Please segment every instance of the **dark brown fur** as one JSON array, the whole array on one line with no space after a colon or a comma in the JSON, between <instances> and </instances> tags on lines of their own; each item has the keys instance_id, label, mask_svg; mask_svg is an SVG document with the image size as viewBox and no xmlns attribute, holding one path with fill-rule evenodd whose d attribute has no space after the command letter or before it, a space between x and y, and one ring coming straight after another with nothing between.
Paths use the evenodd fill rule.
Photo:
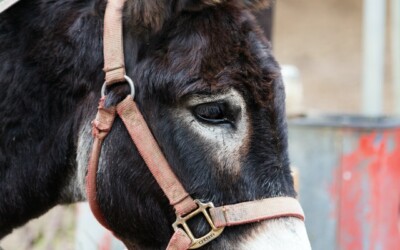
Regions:
<instances>
[{"instance_id":1,"label":"dark brown fur","mask_svg":"<svg viewBox=\"0 0 400 250\"><path fill-rule=\"evenodd\" d=\"M128 1L124 16L124 44L127 72L136 83L137 101L151 129L173 169L189 193L195 198L221 205L275 196L295 196L288 161L283 86L278 65L274 59L268 42L264 39L248 9L263 5L265 1L224 1L218 4L197 0ZM58 203L74 201L83 197L77 196L67 197L64 190L77 171L76 156L79 132L93 118L103 82L102 31L105 2L100 0L38 1L22 1L0 15L0 89L0 238L32 218L39 216ZM128 245L138 245L143 249L163 249L172 234L173 211L140 157L121 122L118 118L104 145L98 178L99 203L110 226ZM219 171L218 163L211 160L209 146L199 140L189 127L183 125L172 115L186 108L184 100L195 94L212 95L234 88L245 98L251 126L246 154L241 161L240 175L234 177L230 172ZM247 225L227 229L223 236L206 247L218 249L232 247L256 226ZM117 103L127 91L127 87L122 84L109 90L108 106ZM205 231L204 221L192 227L197 233Z\"/></svg>"}]
</instances>

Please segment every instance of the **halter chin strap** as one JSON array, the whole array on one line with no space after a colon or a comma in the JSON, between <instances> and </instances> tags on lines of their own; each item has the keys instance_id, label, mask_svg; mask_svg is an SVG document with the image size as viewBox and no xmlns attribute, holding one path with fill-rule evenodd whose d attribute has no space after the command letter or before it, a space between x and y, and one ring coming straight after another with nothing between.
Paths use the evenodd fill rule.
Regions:
<instances>
[{"instance_id":1,"label":"halter chin strap","mask_svg":"<svg viewBox=\"0 0 400 250\"><path fill-rule=\"evenodd\" d=\"M174 208L178 219L173 225L175 232L171 239L167 249L175 249L182 250L201 247L219 236L222 232L225 226L231 226L282 217L294 217L304 220L304 214L297 200L290 197L278 197L246 202L219 207L215 207L211 202L203 203L190 197L172 170L160 149L132 96L128 95L125 99L114 107L105 108L104 104L106 96L102 97L99 103L98 112L95 119L92 123L94 141L88 165L88 173L86 179L87 198L91 209L94 215L103 226L112 231L102 213L97 201L96 180L101 149L103 140L111 129L116 115L121 118L140 154L159 185ZM109 0L106 9L104 29L104 58L106 77L105 85L109 86L114 83L121 82L126 80L123 54L122 31L122 12L125 0ZM204 216L211 228L210 232L199 238L195 238L186 222L199 214Z\"/></svg>"}]
</instances>

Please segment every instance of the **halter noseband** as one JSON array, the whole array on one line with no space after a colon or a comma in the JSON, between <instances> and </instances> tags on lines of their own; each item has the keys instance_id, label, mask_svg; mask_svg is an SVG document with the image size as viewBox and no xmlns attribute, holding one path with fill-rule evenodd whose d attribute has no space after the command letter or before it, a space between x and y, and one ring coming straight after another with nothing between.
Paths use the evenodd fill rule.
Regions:
<instances>
[{"instance_id":1,"label":"halter noseband","mask_svg":"<svg viewBox=\"0 0 400 250\"><path fill-rule=\"evenodd\" d=\"M96 178L102 143L110 130L117 114L121 118L140 154L154 177L175 210L177 218L173 226L175 232L168 245L167 249L175 249L182 250L198 248L208 243L219 236L223 231L225 226L231 226L255 222L282 217L294 217L304 220L304 214L298 201L290 197L278 197L240 203L215 208L211 202L206 203L193 199L186 191L172 170L160 149L140 111L134 101L134 86L132 81L125 73L122 34L122 11L126 0L108 0L104 23L104 69L106 76L96 117L92 124L94 140L88 166L88 173L86 179L87 198L93 213L97 219L102 225L111 230L104 218L96 199ZM116 83L125 81L129 83L132 93L114 107L105 108L104 103L106 98L105 91L106 87ZM186 222L198 214L202 214L210 225L211 231L198 238L194 236Z\"/></svg>"}]
</instances>

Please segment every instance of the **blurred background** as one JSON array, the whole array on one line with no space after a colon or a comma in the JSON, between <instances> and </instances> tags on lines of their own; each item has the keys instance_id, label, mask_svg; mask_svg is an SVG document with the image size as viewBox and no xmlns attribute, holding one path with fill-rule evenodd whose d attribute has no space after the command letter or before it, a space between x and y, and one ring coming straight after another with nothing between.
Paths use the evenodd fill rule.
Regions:
<instances>
[{"instance_id":1,"label":"blurred background","mask_svg":"<svg viewBox=\"0 0 400 250\"><path fill-rule=\"evenodd\" d=\"M398 250L400 245L400 193L395 190L400 190L400 146L400 123L395 117L400 111L400 100L398 76L400 55L398 50L400 23L398 18L399 0L276 0L273 11L272 42L276 58L282 66L286 84L289 121L290 154L293 166L298 172L300 199L305 209L309 234L314 249L373 249ZM56 208L2 240L0 245L5 249L110 249L111 244L116 249L123 249L102 231L98 231L89 219L75 220L88 209L83 205L70 205ZM258 13L264 23L267 19L264 13ZM392 195L388 198L385 194L389 188Z\"/></svg>"},{"instance_id":2,"label":"blurred background","mask_svg":"<svg viewBox=\"0 0 400 250\"><path fill-rule=\"evenodd\" d=\"M364 110L362 106L363 80L364 39L363 29L364 3L371 1L355 0L277 0L276 4L273 35L272 39L277 60L282 64L288 64L295 65L299 69L304 90L304 107L308 112L339 113L360 113ZM393 40L391 18L392 11L391 1L387 1L384 17L383 30L375 32L383 35L384 45L382 52L384 69L382 81L379 86L383 89L382 114L394 114L394 91L392 62L393 58ZM377 17L379 9L374 9L371 14ZM375 65L377 70L380 66L378 60ZM380 39L371 42L375 44L379 43ZM381 2L384 7L385 0L374 1Z\"/></svg>"}]
</instances>

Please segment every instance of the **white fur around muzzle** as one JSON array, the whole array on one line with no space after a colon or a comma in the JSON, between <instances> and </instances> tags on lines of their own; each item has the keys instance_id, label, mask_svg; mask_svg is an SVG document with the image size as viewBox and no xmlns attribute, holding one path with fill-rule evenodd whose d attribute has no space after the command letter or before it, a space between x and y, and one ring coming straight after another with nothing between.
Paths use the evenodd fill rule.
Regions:
<instances>
[{"instance_id":1,"label":"white fur around muzzle","mask_svg":"<svg viewBox=\"0 0 400 250\"><path fill-rule=\"evenodd\" d=\"M307 234L304 222L296 218L281 218L279 219L270 220L260 223L259 227L255 230L239 244L237 249L244 250L258 250L262 249L275 250L307 250L311 249L310 243Z\"/></svg>"}]
</instances>

